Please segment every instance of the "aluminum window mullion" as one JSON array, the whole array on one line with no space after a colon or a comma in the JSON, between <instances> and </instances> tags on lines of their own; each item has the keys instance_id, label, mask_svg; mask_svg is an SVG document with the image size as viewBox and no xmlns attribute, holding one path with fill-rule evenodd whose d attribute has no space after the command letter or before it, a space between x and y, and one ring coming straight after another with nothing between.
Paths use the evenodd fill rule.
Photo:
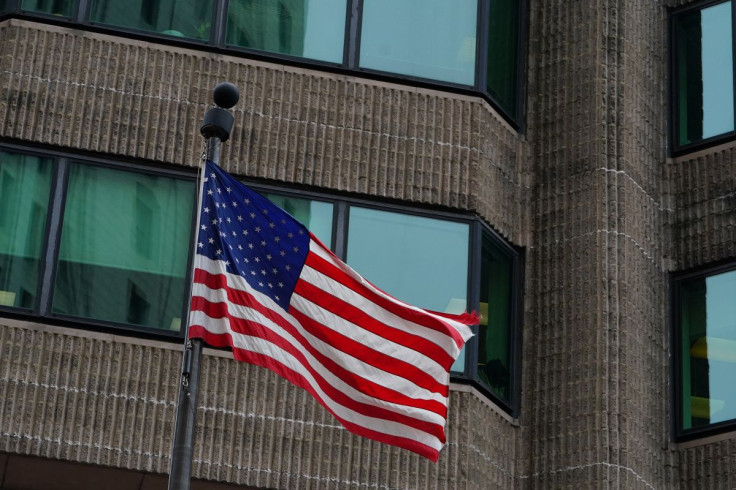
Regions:
<instances>
[{"instance_id":1,"label":"aluminum window mullion","mask_svg":"<svg viewBox=\"0 0 736 490\"><path fill-rule=\"evenodd\" d=\"M42 266L41 290L38 301L38 311L40 315L47 316L51 310L52 292L55 279L59 245L66 193L69 176L69 160L65 158L59 158L52 186L52 191L49 206L50 210L49 221L47 225L47 235Z\"/></svg>"},{"instance_id":2,"label":"aluminum window mullion","mask_svg":"<svg viewBox=\"0 0 736 490\"><path fill-rule=\"evenodd\" d=\"M359 59L360 41L362 18L363 4L363 0L348 0L348 10L346 22L346 31L343 63L349 69L359 69Z\"/></svg>"},{"instance_id":3,"label":"aluminum window mullion","mask_svg":"<svg viewBox=\"0 0 736 490\"><path fill-rule=\"evenodd\" d=\"M526 88L526 82L527 44L529 28L529 4L528 0L520 0L518 6L519 10L518 15L517 51L516 68L516 94L514 112L511 119L518 124L520 133L524 131L526 126L526 121L524 117Z\"/></svg>"},{"instance_id":4,"label":"aluminum window mullion","mask_svg":"<svg viewBox=\"0 0 736 490\"><path fill-rule=\"evenodd\" d=\"M475 89L481 92L486 93L488 62L489 23L488 20L490 6L489 5L489 0L477 0L477 10L476 37L477 41L476 50L476 60L475 67L476 71L475 78Z\"/></svg>"},{"instance_id":5,"label":"aluminum window mullion","mask_svg":"<svg viewBox=\"0 0 736 490\"><path fill-rule=\"evenodd\" d=\"M74 17L74 21L81 24L88 24L91 10L91 4L92 0L78 0Z\"/></svg>"},{"instance_id":6,"label":"aluminum window mullion","mask_svg":"<svg viewBox=\"0 0 736 490\"><path fill-rule=\"evenodd\" d=\"M481 263L482 259L482 226L478 219L470 224L468 272L468 296L467 311L471 311L480 312ZM478 380L477 373L479 338L479 325L475 325L471 327L474 335L466 344L465 353L465 365L462 373L470 379Z\"/></svg>"},{"instance_id":7,"label":"aluminum window mullion","mask_svg":"<svg viewBox=\"0 0 736 490\"><path fill-rule=\"evenodd\" d=\"M210 33L210 43L214 46L225 47L225 41L227 21L227 16L229 5L229 0L214 0L211 13L212 17L212 25Z\"/></svg>"},{"instance_id":8,"label":"aluminum window mullion","mask_svg":"<svg viewBox=\"0 0 736 490\"><path fill-rule=\"evenodd\" d=\"M333 248L335 255L345 262L346 262L347 247L348 236L347 238L348 229L349 207L348 202L340 200L333 203L335 212L333 218Z\"/></svg>"}]
</instances>

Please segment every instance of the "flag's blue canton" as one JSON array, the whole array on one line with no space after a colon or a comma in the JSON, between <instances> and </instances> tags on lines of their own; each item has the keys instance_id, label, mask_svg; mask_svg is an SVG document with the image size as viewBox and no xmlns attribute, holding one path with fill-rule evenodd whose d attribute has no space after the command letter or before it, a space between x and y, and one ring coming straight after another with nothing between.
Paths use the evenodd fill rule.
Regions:
<instances>
[{"instance_id":1,"label":"flag's blue canton","mask_svg":"<svg viewBox=\"0 0 736 490\"><path fill-rule=\"evenodd\" d=\"M306 227L268 200L236 180L212 163L207 162L203 176L205 180L200 213L200 225L197 243L197 253L225 263L228 272L241 276L255 289L269 296L286 310L305 261L309 247L309 234Z\"/></svg>"}]
</instances>

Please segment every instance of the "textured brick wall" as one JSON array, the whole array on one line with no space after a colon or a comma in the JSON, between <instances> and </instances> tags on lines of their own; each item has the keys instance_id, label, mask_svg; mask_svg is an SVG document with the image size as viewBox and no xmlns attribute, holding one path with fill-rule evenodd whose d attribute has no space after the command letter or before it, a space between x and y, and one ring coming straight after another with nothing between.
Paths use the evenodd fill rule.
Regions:
<instances>
[{"instance_id":1,"label":"textured brick wall","mask_svg":"<svg viewBox=\"0 0 736 490\"><path fill-rule=\"evenodd\" d=\"M668 424L666 281L663 262L669 240L663 239L668 210L661 200L662 167L665 157L665 9L654 2L608 1L560 3L541 0L531 2L529 141L533 148L537 181L533 201L534 231L528 265L532 269L525 338L525 372L524 421L532 488L603 487L662 488L670 483L665 471Z\"/></svg>"},{"instance_id":2,"label":"textured brick wall","mask_svg":"<svg viewBox=\"0 0 736 490\"><path fill-rule=\"evenodd\" d=\"M0 136L62 147L189 166L197 165L203 142L197 131L215 85L224 79L237 84L243 96L234 110L235 124L231 140L223 147L222 162L231 171L241 175L476 211L512 241L523 245L527 232L528 197L531 177L522 139L480 99L356 79L180 49L12 20L0 24Z\"/></svg>"},{"instance_id":3,"label":"textured brick wall","mask_svg":"<svg viewBox=\"0 0 736 490\"><path fill-rule=\"evenodd\" d=\"M671 196L676 211L673 219L674 241L674 250L673 257L676 270L682 270L730 258L736 257L736 152L733 145L729 144L722 147L671 160L667 164L668 179Z\"/></svg>"},{"instance_id":4,"label":"textured brick wall","mask_svg":"<svg viewBox=\"0 0 736 490\"><path fill-rule=\"evenodd\" d=\"M262 488L347 488L371 486L382 488L485 488L488 482L507 489L516 476L515 457L519 451L515 425L467 390L451 392L447 432L448 443L436 465L409 452L352 435L345 430L306 393L266 370L211 353L204 356L192 476L200 479L232 482ZM179 345L36 325L0 318L0 400L0 452L24 454L157 473L168 472L181 352Z\"/></svg>"}]
</instances>

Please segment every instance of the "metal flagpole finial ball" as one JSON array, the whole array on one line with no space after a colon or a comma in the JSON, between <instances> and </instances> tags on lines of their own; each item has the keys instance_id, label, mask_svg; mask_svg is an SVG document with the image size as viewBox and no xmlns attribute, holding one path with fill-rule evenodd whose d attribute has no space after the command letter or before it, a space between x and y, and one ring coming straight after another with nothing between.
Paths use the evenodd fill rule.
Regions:
<instances>
[{"instance_id":1,"label":"metal flagpole finial ball","mask_svg":"<svg viewBox=\"0 0 736 490\"><path fill-rule=\"evenodd\" d=\"M216 105L222 108L229 109L236 105L239 99L239 92L237 87L233 84L229 82L222 82L217 84L213 92L213 100Z\"/></svg>"},{"instance_id":2,"label":"metal flagpole finial ball","mask_svg":"<svg viewBox=\"0 0 736 490\"><path fill-rule=\"evenodd\" d=\"M226 110L233 107L239 101L239 92L237 88L234 84L227 82L222 82L217 85L213 92L213 101L218 107L209 108L206 112L200 130L201 134L206 138L218 137L221 142L226 141L229 137L233 125L234 119L233 115Z\"/></svg>"}]
</instances>

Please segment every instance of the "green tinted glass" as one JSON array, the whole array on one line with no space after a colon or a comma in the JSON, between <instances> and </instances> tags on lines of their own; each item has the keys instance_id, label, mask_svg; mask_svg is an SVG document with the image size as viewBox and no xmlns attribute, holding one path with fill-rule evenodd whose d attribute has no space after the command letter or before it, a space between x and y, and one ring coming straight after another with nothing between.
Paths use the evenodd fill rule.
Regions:
<instances>
[{"instance_id":1,"label":"green tinted glass","mask_svg":"<svg viewBox=\"0 0 736 490\"><path fill-rule=\"evenodd\" d=\"M0 306L18 307L30 309L34 307L38 287L39 271L43 247L52 176L52 165L50 160L32 156L9 153L0 151Z\"/></svg>"},{"instance_id":2,"label":"green tinted glass","mask_svg":"<svg viewBox=\"0 0 736 490\"><path fill-rule=\"evenodd\" d=\"M307 227L311 233L319 239L325 246L330 247L332 242L333 214L333 205L326 202L283 196L269 193L265 193L264 196Z\"/></svg>"},{"instance_id":3,"label":"green tinted glass","mask_svg":"<svg viewBox=\"0 0 736 490\"><path fill-rule=\"evenodd\" d=\"M283 0L278 2L270 0L230 0L228 8L228 18L226 40L227 44L264 51L338 63L342 62L347 7L346 0Z\"/></svg>"},{"instance_id":4,"label":"green tinted glass","mask_svg":"<svg viewBox=\"0 0 736 490\"><path fill-rule=\"evenodd\" d=\"M22 0L21 7L24 10L66 17L70 17L73 15L76 1L72 0Z\"/></svg>"},{"instance_id":5,"label":"green tinted glass","mask_svg":"<svg viewBox=\"0 0 736 490\"><path fill-rule=\"evenodd\" d=\"M508 402L511 397L512 359L511 352L511 337L512 333L511 312L512 259L494 245L489 236L484 235L482 245L480 297L480 314L478 358L478 378L490 387L495 394Z\"/></svg>"},{"instance_id":6,"label":"green tinted glass","mask_svg":"<svg viewBox=\"0 0 736 490\"><path fill-rule=\"evenodd\" d=\"M91 21L99 23L173 36L205 40L209 39L211 27L212 11L212 0L92 0Z\"/></svg>"},{"instance_id":7,"label":"green tinted glass","mask_svg":"<svg viewBox=\"0 0 736 490\"><path fill-rule=\"evenodd\" d=\"M469 228L468 224L357 207L351 207L349 217L347 263L368 280L390 294L413 305L441 312L462 313L467 307ZM464 371L464 350L452 368L458 371Z\"/></svg>"},{"instance_id":8,"label":"green tinted glass","mask_svg":"<svg viewBox=\"0 0 736 490\"><path fill-rule=\"evenodd\" d=\"M733 378L736 373L736 270L721 274L685 282L680 288L681 298L680 310L681 356L682 429L689 429L729 420L736 419L736 385Z\"/></svg>"},{"instance_id":9,"label":"green tinted glass","mask_svg":"<svg viewBox=\"0 0 736 490\"><path fill-rule=\"evenodd\" d=\"M475 73L477 0L370 0L363 3L363 11L360 50L360 67L468 85L474 85Z\"/></svg>"},{"instance_id":10,"label":"green tinted glass","mask_svg":"<svg viewBox=\"0 0 736 490\"><path fill-rule=\"evenodd\" d=\"M677 121L678 129L677 140L680 145L691 143L732 131L734 127L733 94L733 69L731 3L727 2L677 16L675 22L677 105Z\"/></svg>"},{"instance_id":11,"label":"green tinted glass","mask_svg":"<svg viewBox=\"0 0 736 490\"><path fill-rule=\"evenodd\" d=\"M168 177L143 175L118 170L75 164L71 170L66 201L53 305L54 313L170 330L179 330L184 305L186 289L187 257L189 252L194 183Z\"/></svg>"},{"instance_id":12,"label":"green tinted glass","mask_svg":"<svg viewBox=\"0 0 736 490\"><path fill-rule=\"evenodd\" d=\"M501 106L512 116L516 116L517 72L519 47L518 42L520 16L518 0L491 0L488 21L489 36L488 41L487 66L487 90Z\"/></svg>"}]
</instances>

